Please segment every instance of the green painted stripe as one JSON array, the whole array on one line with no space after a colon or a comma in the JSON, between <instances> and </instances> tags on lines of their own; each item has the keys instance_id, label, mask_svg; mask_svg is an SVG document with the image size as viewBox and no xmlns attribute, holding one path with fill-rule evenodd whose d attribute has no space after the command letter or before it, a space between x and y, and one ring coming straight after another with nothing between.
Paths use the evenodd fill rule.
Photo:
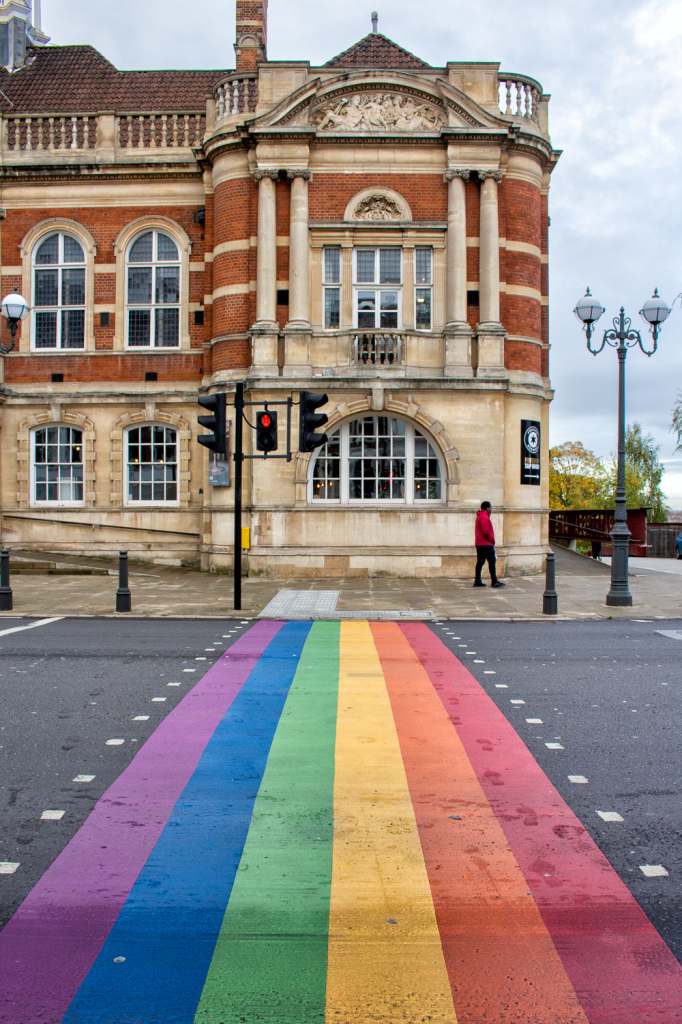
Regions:
<instances>
[{"instance_id":1,"label":"green painted stripe","mask_svg":"<svg viewBox=\"0 0 682 1024\"><path fill-rule=\"evenodd\" d=\"M301 653L298 667L277 728L254 809L241 861L195 1018L196 1024L218 1024L246 1019L264 1024L320 1024L325 1014L329 910L332 866L334 766L339 669L339 622L315 622Z\"/></svg>"}]
</instances>

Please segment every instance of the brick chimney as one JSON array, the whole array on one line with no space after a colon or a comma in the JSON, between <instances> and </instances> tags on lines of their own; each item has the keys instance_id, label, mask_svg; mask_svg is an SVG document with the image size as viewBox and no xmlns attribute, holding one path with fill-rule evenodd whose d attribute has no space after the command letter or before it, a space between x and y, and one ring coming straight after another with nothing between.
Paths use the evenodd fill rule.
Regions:
<instances>
[{"instance_id":1,"label":"brick chimney","mask_svg":"<svg viewBox=\"0 0 682 1024\"><path fill-rule=\"evenodd\" d=\"M236 71L251 72L256 70L259 62L266 60L267 18L267 0L236 0L236 41L235 45L236 59Z\"/></svg>"}]
</instances>

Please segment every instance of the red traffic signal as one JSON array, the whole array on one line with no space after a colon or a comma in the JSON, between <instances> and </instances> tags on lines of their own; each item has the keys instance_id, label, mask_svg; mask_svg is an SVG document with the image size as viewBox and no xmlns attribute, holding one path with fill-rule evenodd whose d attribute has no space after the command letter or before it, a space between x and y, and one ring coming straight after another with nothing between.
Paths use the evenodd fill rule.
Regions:
<instances>
[{"instance_id":1,"label":"red traffic signal","mask_svg":"<svg viewBox=\"0 0 682 1024\"><path fill-rule=\"evenodd\" d=\"M256 446L257 450L267 453L276 450L278 446L277 425L277 412L265 411L256 413Z\"/></svg>"}]
</instances>

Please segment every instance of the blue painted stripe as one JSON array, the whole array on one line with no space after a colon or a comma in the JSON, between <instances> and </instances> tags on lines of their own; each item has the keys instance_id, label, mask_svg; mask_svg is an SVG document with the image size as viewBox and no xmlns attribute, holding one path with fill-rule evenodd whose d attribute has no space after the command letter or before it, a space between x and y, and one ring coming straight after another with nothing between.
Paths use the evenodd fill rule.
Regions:
<instances>
[{"instance_id":1,"label":"blue painted stripe","mask_svg":"<svg viewBox=\"0 0 682 1024\"><path fill-rule=\"evenodd\" d=\"M271 745L311 622L287 623L271 641L205 749L197 767L130 894L100 954L64 1016L62 1024L192 1024L237 871Z\"/></svg>"}]
</instances>

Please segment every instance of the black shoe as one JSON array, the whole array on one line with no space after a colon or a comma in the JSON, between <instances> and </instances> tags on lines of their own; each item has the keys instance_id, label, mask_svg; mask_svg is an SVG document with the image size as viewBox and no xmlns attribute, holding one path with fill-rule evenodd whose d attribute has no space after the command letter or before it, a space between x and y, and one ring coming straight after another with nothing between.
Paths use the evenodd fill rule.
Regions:
<instances>
[{"instance_id":1,"label":"black shoe","mask_svg":"<svg viewBox=\"0 0 682 1024\"><path fill-rule=\"evenodd\" d=\"M486 584L481 581L475 581L475 582L472 587L486 587Z\"/></svg>"},{"instance_id":2,"label":"black shoe","mask_svg":"<svg viewBox=\"0 0 682 1024\"><path fill-rule=\"evenodd\" d=\"M492 589L493 588L499 588L504 587L507 585L503 582L498 580L491 584Z\"/></svg>"}]
</instances>

